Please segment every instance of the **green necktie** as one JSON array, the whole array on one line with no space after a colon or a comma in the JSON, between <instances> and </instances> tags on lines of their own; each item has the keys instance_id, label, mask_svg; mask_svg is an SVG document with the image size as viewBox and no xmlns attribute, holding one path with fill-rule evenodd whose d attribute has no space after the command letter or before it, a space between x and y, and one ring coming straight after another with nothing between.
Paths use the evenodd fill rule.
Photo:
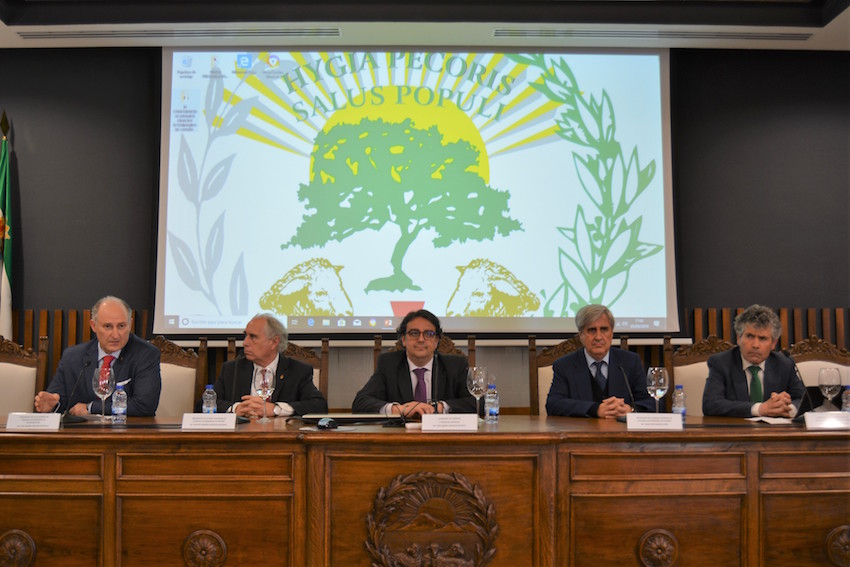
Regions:
<instances>
[{"instance_id":1,"label":"green necktie","mask_svg":"<svg viewBox=\"0 0 850 567\"><path fill-rule=\"evenodd\" d=\"M759 403L763 401L763 394L761 381L759 378L759 366L755 365L750 365L748 369L752 377L750 383L750 398L753 403Z\"/></svg>"}]
</instances>

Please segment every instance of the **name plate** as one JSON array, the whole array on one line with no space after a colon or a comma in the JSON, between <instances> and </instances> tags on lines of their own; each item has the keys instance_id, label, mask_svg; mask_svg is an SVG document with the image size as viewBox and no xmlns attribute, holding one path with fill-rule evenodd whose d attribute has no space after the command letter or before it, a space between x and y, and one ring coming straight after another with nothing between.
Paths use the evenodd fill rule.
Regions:
<instances>
[{"instance_id":1,"label":"name plate","mask_svg":"<svg viewBox=\"0 0 850 567\"><path fill-rule=\"evenodd\" d=\"M61 421L61 414L57 413L36 413L15 412L8 414L6 425L6 431L58 431Z\"/></svg>"},{"instance_id":2,"label":"name plate","mask_svg":"<svg viewBox=\"0 0 850 567\"><path fill-rule=\"evenodd\" d=\"M832 411L830 412L808 412L804 414L805 423L807 429L842 430L850 428L850 412L842 411Z\"/></svg>"},{"instance_id":3,"label":"name plate","mask_svg":"<svg viewBox=\"0 0 850 567\"><path fill-rule=\"evenodd\" d=\"M627 430L683 430L683 425L681 414L675 413L630 413L626 415Z\"/></svg>"},{"instance_id":4,"label":"name plate","mask_svg":"<svg viewBox=\"0 0 850 567\"><path fill-rule=\"evenodd\" d=\"M431 414L422 414L422 431L448 431L457 432L470 431L475 432L478 428L478 418L477 414L469 413L456 413L442 414L435 413Z\"/></svg>"},{"instance_id":5,"label":"name plate","mask_svg":"<svg viewBox=\"0 0 850 567\"><path fill-rule=\"evenodd\" d=\"M205 430L212 431L235 430L236 426L236 413L183 413L182 430Z\"/></svg>"}]
</instances>

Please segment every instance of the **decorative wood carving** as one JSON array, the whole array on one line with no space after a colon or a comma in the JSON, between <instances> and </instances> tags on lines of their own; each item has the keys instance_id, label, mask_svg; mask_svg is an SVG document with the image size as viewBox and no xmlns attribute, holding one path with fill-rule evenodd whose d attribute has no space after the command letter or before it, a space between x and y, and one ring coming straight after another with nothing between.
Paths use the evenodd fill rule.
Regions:
<instances>
[{"instance_id":1,"label":"decorative wood carving","mask_svg":"<svg viewBox=\"0 0 850 567\"><path fill-rule=\"evenodd\" d=\"M637 556L640 564L646 567L669 567L676 564L679 550L679 543L675 536L669 531L664 529L657 528L646 531L638 542L637 551Z\"/></svg>"},{"instance_id":2,"label":"decorative wood carving","mask_svg":"<svg viewBox=\"0 0 850 567\"><path fill-rule=\"evenodd\" d=\"M582 348L582 344L579 335L574 336L555 345L543 349L536 358L536 367L550 366L559 358L565 355L576 351Z\"/></svg>"},{"instance_id":3,"label":"decorative wood carving","mask_svg":"<svg viewBox=\"0 0 850 567\"><path fill-rule=\"evenodd\" d=\"M458 356L466 358L466 355L461 350L457 348L453 340L445 334L441 336L435 352L442 354ZM404 349L401 338L398 338L392 350L396 351Z\"/></svg>"},{"instance_id":4,"label":"decorative wood carving","mask_svg":"<svg viewBox=\"0 0 850 567\"><path fill-rule=\"evenodd\" d=\"M227 554L225 542L217 533L207 530L197 530L189 535L184 542L183 551L183 557L185 565L189 567L219 567L225 564Z\"/></svg>"},{"instance_id":5,"label":"decorative wood carving","mask_svg":"<svg viewBox=\"0 0 850 567\"><path fill-rule=\"evenodd\" d=\"M690 345L684 345L679 348L672 354L673 365L682 365L707 360L711 355L731 349L735 346L733 343L720 339L716 336L712 335L704 339L696 342Z\"/></svg>"},{"instance_id":6,"label":"decorative wood carving","mask_svg":"<svg viewBox=\"0 0 850 567\"><path fill-rule=\"evenodd\" d=\"M807 339L794 344L789 351L792 357L797 361L808 360L822 360L831 361L837 363L850 365L850 351L813 335Z\"/></svg>"},{"instance_id":7,"label":"decorative wood carving","mask_svg":"<svg viewBox=\"0 0 850 567\"><path fill-rule=\"evenodd\" d=\"M284 355L291 358L310 364L314 367L318 368L321 362L320 357L316 355L314 351L300 346L291 342L288 342Z\"/></svg>"},{"instance_id":8,"label":"decorative wood carving","mask_svg":"<svg viewBox=\"0 0 850 567\"><path fill-rule=\"evenodd\" d=\"M6 339L0 335L0 361L26 366L36 367L38 363L38 355L30 349L24 350L21 346L14 342Z\"/></svg>"},{"instance_id":9,"label":"decorative wood carving","mask_svg":"<svg viewBox=\"0 0 850 567\"><path fill-rule=\"evenodd\" d=\"M841 567L847 567L850 563L850 525L842 525L832 530L828 535L826 539L826 550L830 561L835 565Z\"/></svg>"},{"instance_id":10,"label":"decorative wood carving","mask_svg":"<svg viewBox=\"0 0 850 567\"><path fill-rule=\"evenodd\" d=\"M5 532L0 538L0 565L12 567L27 567L34 564L36 556L36 548L33 540L26 532L16 529Z\"/></svg>"},{"instance_id":11,"label":"decorative wood carving","mask_svg":"<svg viewBox=\"0 0 850 567\"><path fill-rule=\"evenodd\" d=\"M499 530L493 505L487 501L480 487L472 484L463 474L420 472L407 475L399 475L387 486L379 490L370 513L366 517L369 536L365 543L366 548L373 558L373 565L386 566L434 566L480 567L490 562L496 553L495 540Z\"/></svg>"},{"instance_id":12,"label":"decorative wood carving","mask_svg":"<svg viewBox=\"0 0 850 567\"><path fill-rule=\"evenodd\" d=\"M192 368L197 367L197 362L198 356L193 349L184 349L162 336L158 336L149 341L161 351L161 361L165 363L173 364Z\"/></svg>"}]
</instances>

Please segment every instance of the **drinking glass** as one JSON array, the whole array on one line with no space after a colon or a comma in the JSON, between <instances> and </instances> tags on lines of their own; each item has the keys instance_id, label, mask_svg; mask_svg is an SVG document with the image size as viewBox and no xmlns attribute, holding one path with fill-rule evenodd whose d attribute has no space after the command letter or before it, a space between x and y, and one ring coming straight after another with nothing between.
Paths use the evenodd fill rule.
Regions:
<instances>
[{"instance_id":1,"label":"drinking glass","mask_svg":"<svg viewBox=\"0 0 850 567\"><path fill-rule=\"evenodd\" d=\"M818 376L818 385L821 392L824 397L824 402L821 407L821 411L838 411L837 407L831 403L831 399L841 391L841 380L840 373L838 368L828 367L830 368L820 368Z\"/></svg>"},{"instance_id":2,"label":"drinking glass","mask_svg":"<svg viewBox=\"0 0 850 567\"><path fill-rule=\"evenodd\" d=\"M469 392L476 400L476 414L480 416L479 407L479 401L484 394L486 389L488 377L488 372L486 367L478 366L468 368L467 383L467 388Z\"/></svg>"},{"instance_id":3,"label":"drinking glass","mask_svg":"<svg viewBox=\"0 0 850 567\"><path fill-rule=\"evenodd\" d=\"M662 367L649 367L647 374L647 392L655 399L656 409L656 413L659 413L659 400L665 396L669 386L668 376L666 368Z\"/></svg>"},{"instance_id":4,"label":"drinking glass","mask_svg":"<svg viewBox=\"0 0 850 567\"><path fill-rule=\"evenodd\" d=\"M111 423L111 415L108 419L105 415L105 400L111 396L115 389L115 375L113 369L109 368L107 372L108 374L107 379L102 381L100 379L100 371L95 371L93 375L92 382L93 391L101 401L101 415L98 423Z\"/></svg>"},{"instance_id":5,"label":"drinking glass","mask_svg":"<svg viewBox=\"0 0 850 567\"><path fill-rule=\"evenodd\" d=\"M274 376L268 372L264 372L260 385L257 391L257 395L264 400L263 409L263 417L257 421L263 423L267 423L273 421L267 417L266 401L270 398L274 391Z\"/></svg>"}]
</instances>

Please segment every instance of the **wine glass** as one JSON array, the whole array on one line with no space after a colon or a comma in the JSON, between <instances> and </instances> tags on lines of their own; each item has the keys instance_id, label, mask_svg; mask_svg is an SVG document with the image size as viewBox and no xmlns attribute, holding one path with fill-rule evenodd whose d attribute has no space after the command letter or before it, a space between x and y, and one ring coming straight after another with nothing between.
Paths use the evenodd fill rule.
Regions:
<instances>
[{"instance_id":1,"label":"wine glass","mask_svg":"<svg viewBox=\"0 0 850 567\"><path fill-rule=\"evenodd\" d=\"M649 367L647 374L647 390L652 397L655 398L656 409L656 413L659 413L659 400L665 396L668 389L669 383L667 371L665 367Z\"/></svg>"},{"instance_id":2,"label":"wine glass","mask_svg":"<svg viewBox=\"0 0 850 567\"><path fill-rule=\"evenodd\" d=\"M479 409L479 400L484 395L487 384L488 371L487 371L486 367L478 366L468 368L467 381L467 388L469 392L476 400L476 414L480 416Z\"/></svg>"},{"instance_id":3,"label":"wine glass","mask_svg":"<svg viewBox=\"0 0 850 567\"><path fill-rule=\"evenodd\" d=\"M820 368L818 376L818 385L821 392L824 397L824 402L821 407L823 411L836 411L838 408L831 403L831 399L841 391L841 379L839 369L832 367L827 368Z\"/></svg>"},{"instance_id":4,"label":"wine glass","mask_svg":"<svg viewBox=\"0 0 850 567\"><path fill-rule=\"evenodd\" d=\"M110 423L112 419L105 416L105 400L111 396L115 389L115 374L111 367L105 370L94 371L92 381L92 387L95 394L101 401L101 415L98 423ZM103 373L103 379L100 378Z\"/></svg>"},{"instance_id":5,"label":"wine glass","mask_svg":"<svg viewBox=\"0 0 850 567\"><path fill-rule=\"evenodd\" d=\"M264 372L259 386L257 390L257 395L263 399L263 417L257 421L260 423L267 423L273 421L267 417L266 403L273 393L275 388L274 377L270 372Z\"/></svg>"}]
</instances>

